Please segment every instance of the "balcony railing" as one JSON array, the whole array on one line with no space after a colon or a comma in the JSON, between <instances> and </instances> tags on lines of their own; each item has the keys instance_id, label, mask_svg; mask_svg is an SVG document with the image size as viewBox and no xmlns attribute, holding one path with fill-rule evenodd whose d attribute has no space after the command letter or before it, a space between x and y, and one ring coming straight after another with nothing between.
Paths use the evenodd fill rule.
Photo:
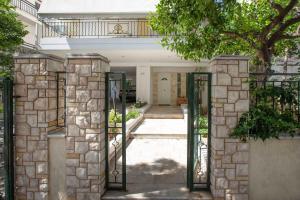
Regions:
<instances>
[{"instance_id":1,"label":"balcony railing","mask_svg":"<svg viewBox=\"0 0 300 200\"><path fill-rule=\"evenodd\" d=\"M16 7L32 15L33 16L37 17L37 9L35 5L26 0L11 0L11 4Z\"/></svg>"},{"instance_id":2,"label":"balcony railing","mask_svg":"<svg viewBox=\"0 0 300 200\"><path fill-rule=\"evenodd\" d=\"M118 19L100 20L84 19L76 20L75 19L71 20L44 21L43 20L42 31L42 38L53 37L81 38L91 38L114 37L158 37L159 35L151 29L149 25L149 21L145 19Z\"/></svg>"}]
</instances>

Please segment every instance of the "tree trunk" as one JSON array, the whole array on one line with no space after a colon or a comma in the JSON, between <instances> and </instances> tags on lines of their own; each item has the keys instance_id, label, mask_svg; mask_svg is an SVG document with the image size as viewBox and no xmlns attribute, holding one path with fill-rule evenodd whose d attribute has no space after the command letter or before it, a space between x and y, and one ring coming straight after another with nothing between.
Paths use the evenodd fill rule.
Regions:
<instances>
[{"instance_id":1,"label":"tree trunk","mask_svg":"<svg viewBox=\"0 0 300 200\"><path fill-rule=\"evenodd\" d=\"M283 69L283 73L287 73L288 61L288 48L286 48L285 51L284 64ZM284 80L288 79L287 78L287 77L285 74Z\"/></svg>"}]
</instances>

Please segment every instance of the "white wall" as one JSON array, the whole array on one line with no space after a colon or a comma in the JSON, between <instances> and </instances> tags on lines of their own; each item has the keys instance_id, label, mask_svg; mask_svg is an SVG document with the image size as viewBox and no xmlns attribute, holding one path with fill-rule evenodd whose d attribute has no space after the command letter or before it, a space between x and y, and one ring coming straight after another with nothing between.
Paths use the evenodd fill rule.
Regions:
<instances>
[{"instance_id":1,"label":"white wall","mask_svg":"<svg viewBox=\"0 0 300 200\"><path fill-rule=\"evenodd\" d=\"M21 22L25 25L25 29L29 32L24 38L24 40L25 42L30 44L35 45L37 39L36 36L36 24L33 22L29 23L28 21L24 21L24 20Z\"/></svg>"},{"instance_id":2,"label":"white wall","mask_svg":"<svg viewBox=\"0 0 300 200\"><path fill-rule=\"evenodd\" d=\"M250 141L249 167L249 190L250 200L300 200L300 138L295 138L293 139L284 139L278 140L274 139L263 142L261 141Z\"/></svg>"},{"instance_id":3,"label":"white wall","mask_svg":"<svg viewBox=\"0 0 300 200\"><path fill-rule=\"evenodd\" d=\"M145 101L150 104L152 104L150 94L151 96L151 69L150 65L138 65L136 69L137 69L136 76L136 90L137 100Z\"/></svg>"},{"instance_id":4,"label":"white wall","mask_svg":"<svg viewBox=\"0 0 300 200\"><path fill-rule=\"evenodd\" d=\"M42 23L38 21L37 17L30 14L26 12L25 11L18 8L16 8L16 12L18 16L17 18L22 22L25 27L25 28L28 32L28 34L24 37L24 41L27 43L34 45L36 44L37 40L37 26L41 24ZM29 1L34 4L35 1Z\"/></svg>"}]
</instances>

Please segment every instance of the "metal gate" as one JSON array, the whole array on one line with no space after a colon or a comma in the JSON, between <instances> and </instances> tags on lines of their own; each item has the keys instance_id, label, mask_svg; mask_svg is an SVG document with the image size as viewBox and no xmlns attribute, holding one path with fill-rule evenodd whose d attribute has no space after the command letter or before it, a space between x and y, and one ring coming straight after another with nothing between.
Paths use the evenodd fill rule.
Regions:
<instances>
[{"instance_id":1,"label":"metal gate","mask_svg":"<svg viewBox=\"0 0 300 200\"><path fill-rule=\"evenodd\" d=\"M105 80L105 152L106 150L105 158L105 162L106 188L109 190L126 190L126 77L125 73L119 73L107 72Z\"/></svg>"},{"instance_id":2,"label":"metal gate","mask_svg":"<svg viewBox=\"0 0 300 200\"><path fill-rule=\"evenodd\" d=\"M187 184L190 191L199 190L209 190L210 186L210 147L211 142L210 138L211 132L211 79L211 73L206 73L197 72L193 73L188 73L187 76L188 105L188 144L187 167Z\"/></svg>"},{"instance_id":3,"label":"metal gate","mask_svg":"<svg viewBox=\"0 0 300 200\"><path fill-rule=\"evenodd\" d=\"M13 81L9 78L0 79L0 94L1 98L0 105L0 199L13 200L14 198L14 163L13 130Z\"/></svg>"}]
</instances>

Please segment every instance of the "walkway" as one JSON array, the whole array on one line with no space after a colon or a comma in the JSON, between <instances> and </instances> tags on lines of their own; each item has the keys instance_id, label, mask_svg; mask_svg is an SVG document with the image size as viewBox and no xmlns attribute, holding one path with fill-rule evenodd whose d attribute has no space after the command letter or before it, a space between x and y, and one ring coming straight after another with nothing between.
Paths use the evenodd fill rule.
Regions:
<instances>
[{"instance_id":1,"label":"walkway","mask_svg":"<svg viewBox=\"0 0 300 200\"><path fill-rule=\"evenodd\" d=\"M162 138L174 138L172 139L179 138L186 138L187 134L187 121L183 119L145 119L141 124L140 126L135 129L132 133L135 137L136 138L157 138L155 139Z\"/></svg>"},{"instance_id":2,"label":"walkway","mask_svg":"<svg viewBox=\"0 0 300 200\"><path fill-rule=\"evenodd\" d=\"M125 199L173 200L210 200L212 199L210 194L206 192L196 192L190 193L186 187L186 173L187 151L186 128L186 121L183 119L145 119L141 124L132 134L134 138L129 141L127 149L127 192L111 191L107 192L103 199L108 199L112 200Z\"/></svg>"},{"instance_id":3,"label":"walkway","mask_svg":"<svg viewBox=\"0 0 300 200\"><path fill-rule=\"evenodd\" d=\"M152 106L149 110L145 115L145 118L148 119L183 119L184 117L184 116L180 107L172 106Z\"/></svg>"}]
</instances>

